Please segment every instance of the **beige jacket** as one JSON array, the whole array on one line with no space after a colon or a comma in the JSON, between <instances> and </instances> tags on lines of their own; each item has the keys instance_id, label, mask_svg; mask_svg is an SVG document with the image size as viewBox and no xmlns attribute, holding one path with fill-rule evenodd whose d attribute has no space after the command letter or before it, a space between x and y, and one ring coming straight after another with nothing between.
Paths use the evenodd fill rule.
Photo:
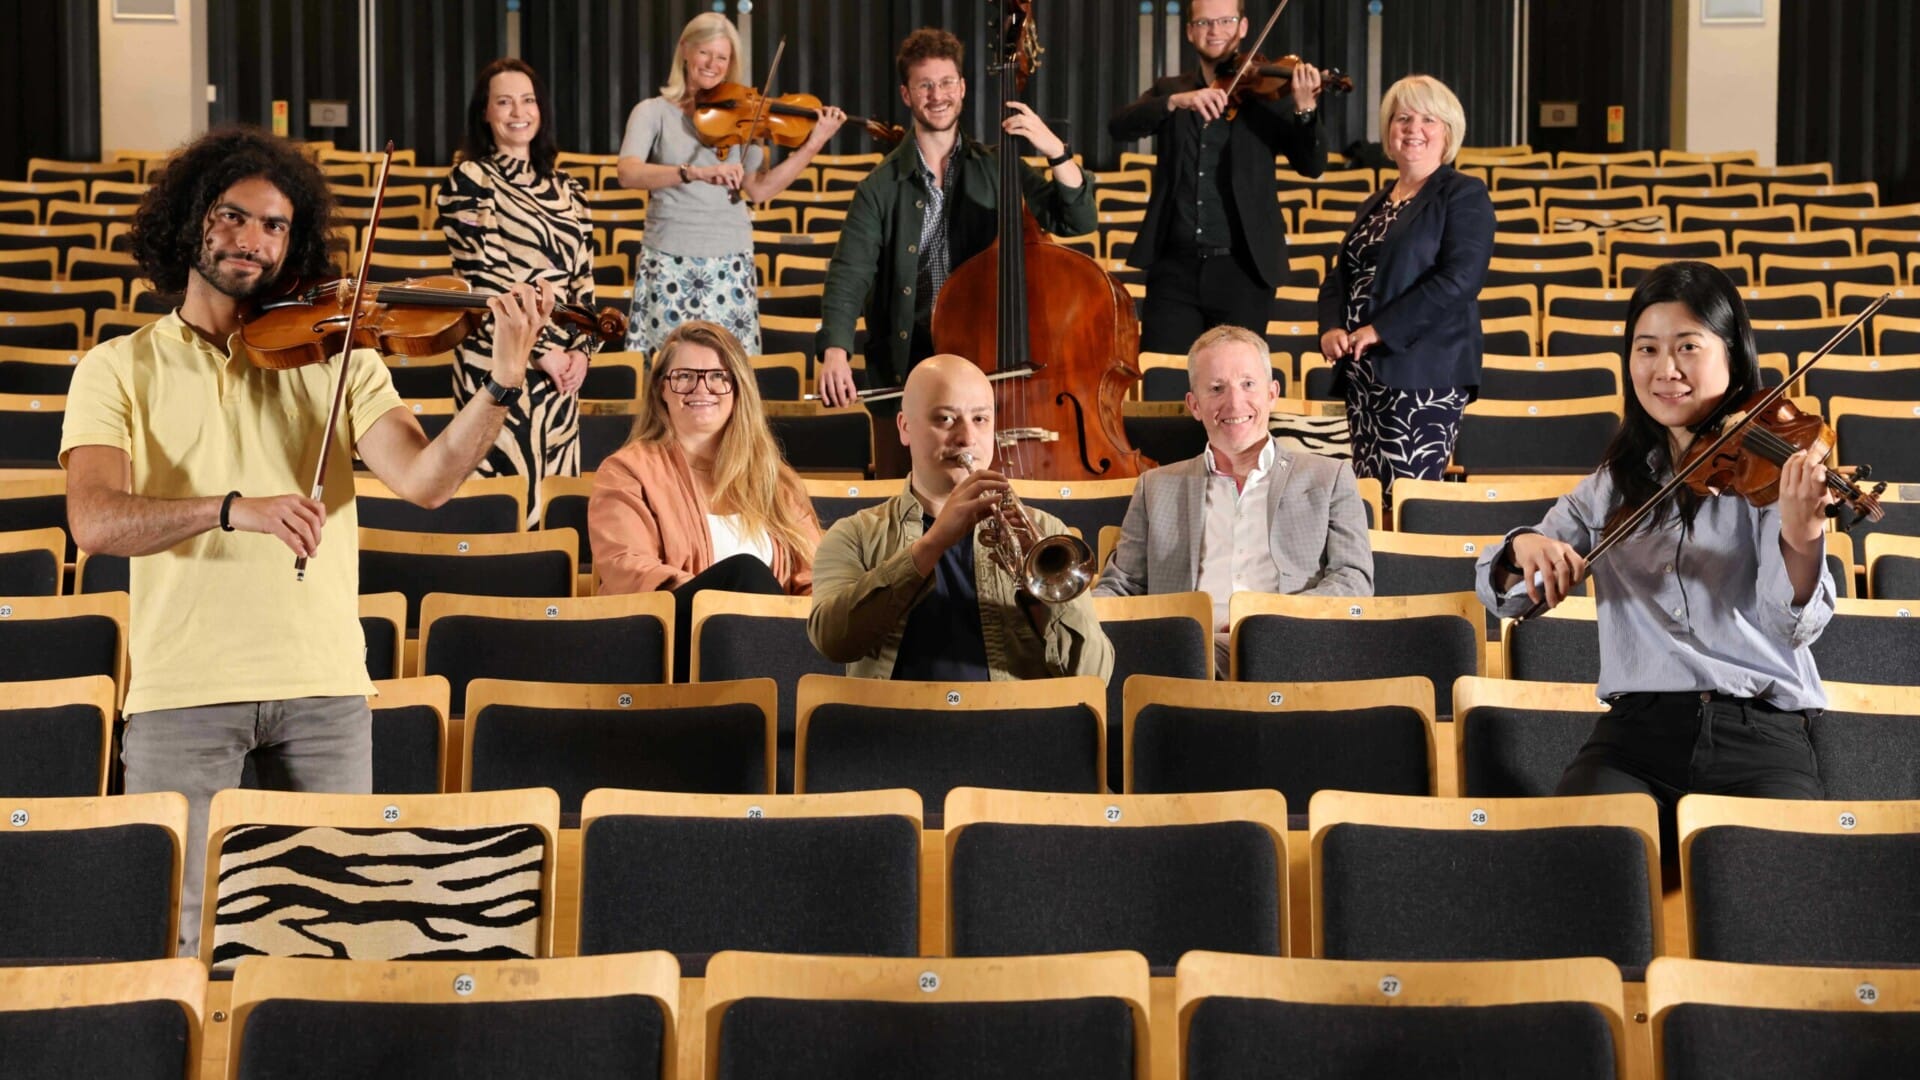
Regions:
<instances>
[{"instance_id":1,"label":"beige jacket","mask_svg":"<svg viewBox=\"0 0 1920 1080\"><path fill-rule=\"evenodd\" d=\"M816 648L830 660L846 664L850 677L890 678L910 611L931 589L932 578L922 576L912 562L911 545L924 533L923 508L909 486L897 497L837 521L822 539L813 567L814 601L809 620L809 635ZM993 681L1085 675L1108 679L1114 664L1113 651L1086 593L1067 604L1049 606L1044 630L1038 633L1015 597L1015 582L995 564L975 529L975 572L984 645ZM1028 508L1039 531L1047 536L1067 532L1065 525L1049 514Z\"/></svg>"}]
</instances>

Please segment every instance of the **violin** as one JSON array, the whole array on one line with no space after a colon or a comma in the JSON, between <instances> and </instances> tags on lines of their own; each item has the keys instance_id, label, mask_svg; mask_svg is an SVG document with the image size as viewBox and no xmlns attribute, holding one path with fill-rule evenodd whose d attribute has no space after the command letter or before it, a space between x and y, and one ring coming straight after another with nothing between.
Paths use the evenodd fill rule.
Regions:
<instances>
[{"instance_id":1,"label":"violin","mask_svg":"<svg viewBox=\"0 0 1920 1080\"><path fill-rule=\"evenodd\" d=\"M781 147L793 148L801 145L811 136L820 117L821 100L813 95L798 92L769 98L754 88L736 83L722 83L698 93L692 117L700 142L718 151L724 161L730 149L765 137ZM904 128L871 118L850 116L846 119L861 124L873 138L895 144L904 136Z\"/></svg>"},{"instance_id":2,"label":"violin","mask_svg":"<svg viewBox=\"0 0 1920 1080\"><path fill-rule=\"evenodd\" d=\"M243 320L241 334L254 365L271 370L285 370L326 361L348 348L374 348L385 354L412 356L433 355L451 350L487 317L488 294L474 293L463 279L448 275L416 279L397 284L369 284L363 287L348 279L316 283L294 282L258 303ZM623 339L626 331L626 316L616 308L604 308L596 312L582 305L557 303L551 317L555 323L585 328L607 343Z\"/></svg>"},{"instance_id":3,"label":"violin","mask_svg":"<svg viewBox=\"0 0 1920 1080\"><path fill-rule=\"evenodd\" d=\"M1733 412L1734 419L1748 418L1729 447L1698 438L1683 458L1680 469L1690 489L1703 496L1733 494L1743 497L1756 506L1767 506L1777 501L1782 464L1794 453L1809 449L1824 461L1835 441L1835 433L1819 414L1804 411L1784 396L1768 401L1768 393L1755 394ZM1839 499L1828 511L1835 515L1842 504L1869 520L1880 521L1885 514L1877 498L1887 487L1883 481L1870 491L1854 480L1867 480L1872 467L1862 464L1851 479L1830 468L1826 473L1826 485Z\"/></svg>"},{"instance_id":4,"label":"violin","mask_svg":"<svg viewBox=\"0 0 1920 1080\"><path fill-rule=\"evenodd\" d=\"M1297 55L1290 54L1271 61L1256 52L1243 56L1237 56L1215 68L1218 74L1211 86L1230 95L1226 117L1231 120L1238 108L1246 99L1272 101L1292 94L1292 79L1295 67L1303 62ZM1330 93L1350 93L1355 88L1352 80L1336 68L1322 69L1323 81L1317 93L1323 95Z\"/></svg>"},{"instance_id":5,"label":"violin","mask_svg":"<svg viewBox=\"0 0 1920 1080\"><path fill-rule=\"evenodd\" d=\"M1823 461L1836 435L1819 415L1803 411L1785 397L1786 390L1859 328L1892 298L1884 293L1787 375L1779 385L1751 397L1719 420L1716 432L1701 431L1674 470L1673 476L1642 504L1610 526L1586 558L1589 571L1684 485L1703 495L1735 494L1760 507L1777 501L1781 468L1789 456L1802 450L1816 450ZM1829 469L1825 483L1841 500L1827 510L1836 517L1842 504L1873 521L1885 517L1878 499L1888 485L1881 481L1870 491ZM1534 618L1548 607L1544 598L1534 603L1516 622ZM1863 465L1854 470L1857 480L1870 476L1870 467Z\"/></svg>"}]
</instances>

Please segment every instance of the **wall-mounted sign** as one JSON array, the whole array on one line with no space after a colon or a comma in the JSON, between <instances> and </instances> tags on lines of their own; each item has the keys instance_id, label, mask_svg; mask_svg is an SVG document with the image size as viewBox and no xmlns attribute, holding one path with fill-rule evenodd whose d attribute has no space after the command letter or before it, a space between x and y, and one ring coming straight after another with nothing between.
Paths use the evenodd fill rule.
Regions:
<instances>
[{"instance_id":1,"label":"wall-mounted sign","mask_svg":"<svg viewBox=\"0 0 1920 1080\"><path fill-rule=\"evenodd\" d=\"M1765 14L1766 0L1701 0L1701 20L1703 24L1763 24L1766 20Z\"/></svg>"},{"instance_id":2,"label":"wall-mounted sign","mask_svg":"<svg viewBox=\"0 0 1920 1080\"><path fill-rule=\"evenodd\" d=\"M114 19L121 21L177 21L176 0L113 0L111 12Z\"/></svg>"},{"instance_id":3,"label":"wall-mounted sign","mask_svg":"<svg viewBox=\"0 0 1920 1080\"><path fill-rule=\"evenodd\" d=\"M1550 102L1544 101L1540 103L1539 127L1544 129L1567 128L1577 128L1579 123L1578 114L1579 109L1577 101Z\"/></svg>"}]
</instances>

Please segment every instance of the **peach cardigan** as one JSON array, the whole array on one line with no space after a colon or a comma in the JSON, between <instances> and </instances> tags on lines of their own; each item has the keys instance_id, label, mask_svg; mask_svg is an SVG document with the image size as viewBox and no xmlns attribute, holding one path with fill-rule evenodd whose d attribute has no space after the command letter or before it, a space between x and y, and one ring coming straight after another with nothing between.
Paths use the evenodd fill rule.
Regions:
<instances>
[{"instance_id":1,"label":"peach cardigan","mask_svg":"<svg viewBox=\"0 0 1920 1080\"><path fill-rule=\"evenodd\" d=\"M709 509L676 442L654 444L632 442L604 460L597 470L587 516L598 593L615 594L674 589L713 563L712 543L706 519ZM772 572L792 596L811 593L811 556L794 552L774 538ZM816 517L796 475L784 468L786 512L813 541L820 539Z\"/></svg>"}]
</instances>

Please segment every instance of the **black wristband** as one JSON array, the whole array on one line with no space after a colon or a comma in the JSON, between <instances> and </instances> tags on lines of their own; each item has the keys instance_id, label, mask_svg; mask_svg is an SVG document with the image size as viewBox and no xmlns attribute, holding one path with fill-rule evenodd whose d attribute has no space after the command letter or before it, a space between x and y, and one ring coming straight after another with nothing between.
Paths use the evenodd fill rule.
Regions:
<instances>
[{"instance_id":1,"label":"black wristband","mask_svg":"<svg viewBox=\"0 0 1920 1080\"><path fill-rule=\"evenodd\" d=\"M242 495L236 490L228 493L222 501L219 517L219 525L222 531L229 532L236 531L230 522L230 511L234 500Z\"/></svg>"},{"instance_id":2,"label":"black wristband","mask_svg":"<svg viewBox=\"0 0 1920 1080\"><path fill-rule=\"evenodd\" d=\"M1072 154L1070 146L1063 142L1063 148L1059 155L1047 159L1048 166L1056 168L1072 160Z\"/></svg>"}]
</instances>

